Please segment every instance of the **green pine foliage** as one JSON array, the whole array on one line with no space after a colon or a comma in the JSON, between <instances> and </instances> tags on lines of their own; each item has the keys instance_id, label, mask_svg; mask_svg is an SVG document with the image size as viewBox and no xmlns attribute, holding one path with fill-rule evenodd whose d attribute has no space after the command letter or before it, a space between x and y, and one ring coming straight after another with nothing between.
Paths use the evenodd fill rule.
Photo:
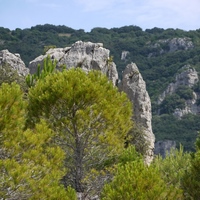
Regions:
<instances>
[{"instance_id":1,"label":"green pine foliage","mask_svg":"<svg viewBox=\"0 0 200 200\"><path fill-rule=\"evenodd\" d=\"M200 171L200 139L199 139L200 137L198 137L196 143L196 151L193 155L192 153L191 162L191 163L189 167L185 172L184 176L182 178L182 186L185 193L185 199L190 199L194 200L199 199L200 195L200 175L199 177Z\"/></svg>"},{"instance_id":2,"label":"green pine foliage","mask_svg":"<svg viewBox=\"0 0 200 200\"><path fill-rule=\"evenodd\" d=\"M54 72L55 72L56 68L56 65L57 61L55 60L52 61L49 55L44 59L43 66L42 70L40 65L38 65L37 72L34 74L28 74L26 77L26 83L28 87L30 87L34 86L39 79L43 79L48 75Z\"/></svg>"},{"instance_id":3,"label":"green pine foliage","mask_svg":"<svg viewBox=\"0 0 200 200\"><path fill-rule=\"evenodd\" d=\"M87 191L87 183L82 183L88 173L102 165L107 158L116 155L122 151L124 147L125 138L132 125L132 119L131 121L132 111L131 104L124 92L120 93L116 87L109 81L105 75L97 71L91 71L86 74L81 68L72 68L72 69L52 74L38 81L34 87L30 88L29 93L28 112L29 110L27 124L33 126L42 118L46 120L49 125L57 134L56 141L65 151L67 156L65 165L69 170L63 180L65 185L71 185L75 188L77 192L83 192Z\"/></svg>"},{"instance_id":4,"label":"green pine foliage","mask_svg":"<svg viewBox=\"0 0 200 200\"><path fill-rule=\"evenodd\" d=\"M179 149L171 149L171 151L167 153L166 157L164 158L160 157L162 156L157 156L154 160L152 164L155 168L157 168L160 173L162 178L165 182L168 185L172 185L177 188L181 189L181 182L186 170L188 170L190 166L190 160L191 156L190 153L184 152L183 148L181 145Z\"/></svg>"},{"instance_id":5,"label":"green pine foliage","mask_svg":"<svg viewBox=\"0 0 200 200\"><path fill-rule=\"evenodd\" d=\"M120 161L116 168L112 181L104 185L101 195L101 200L125 200L123 199L129 200L134 199L141 200L152 199L156 200L175 199L182 199L182 192L180 189L176 188L172 185L167 185L161 177L158 169L152 165L148 166L145 165L143 160L138 156L133 156L133 152L130 148L127 152L126 150L121 163Z\"/></svg>"},{"instance_id":6,"label":"green pine foliage","mask_svg":"<svg viewBox=\"0 0 200 200\"><path fill-rule=\"evenodd\" d=\"M65 172L63 165L65 155L62 149L56 145L52 140L54 133L48 127L43 120L37 124L34 129L24 129L26 108L26 103L23 99L23 95L18 84L14 83L10 85L3 83L0 89L0 168L0 196L4 199L64 199L69 200L77 198L75 192L69 188L66 191L63 185L61 185L60 180L63 176Z\"/></svg>"}]
</instances>

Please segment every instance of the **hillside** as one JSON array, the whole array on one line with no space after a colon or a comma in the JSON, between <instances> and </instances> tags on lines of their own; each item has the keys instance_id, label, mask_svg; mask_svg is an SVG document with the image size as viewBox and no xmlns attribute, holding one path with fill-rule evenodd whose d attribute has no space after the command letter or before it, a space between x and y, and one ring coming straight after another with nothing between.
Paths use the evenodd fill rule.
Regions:
<instances>
[{"instance_id":1,"label":"hillside","mask_svg":"<svg viewBox=\"0 0 200 200\"><path fill-rule=\"evenodd\" d=\"M162 29L158 28L148 29L144 31L139 27L135 26L127 26L119 28L105 29L107 28L94 28L89 32L85 32L81 29L77 30L64 26L56 26L47 24L45 25L38 25L29 29L17 29L13 31L4 28L0 28L0 50L7 49L13 53L19 53L27 66L29 62L39 55L43 54L44 48L46 46L67 47L79 40L103 43L105 48L109 49L116 65L120 77L126 65L132 62L136 63L146 83L148 92L151 98L153 111L153 131L157 140L169 139L175 140L179 146L179 142L183 144L186 150L193 150L197 132L200 128L200 116L196 113L185 114L181 119L177 118L173 114L176 108L182 108L188 98L182 93L191 93L191 91L199 92L199 82L189 88L187 87L180 93L176 96L175 100L170 96L171 100L166 101L158 106L158 97L165 91L169 84L175 82L176 74L177 76L185 65L189 65L199 73L200 69L200 29L195 31L185 31L178 29ZM196 105L200 101L197 94ZM158 110L164 111L160 114Z\"/></svg>"}]
</instances>

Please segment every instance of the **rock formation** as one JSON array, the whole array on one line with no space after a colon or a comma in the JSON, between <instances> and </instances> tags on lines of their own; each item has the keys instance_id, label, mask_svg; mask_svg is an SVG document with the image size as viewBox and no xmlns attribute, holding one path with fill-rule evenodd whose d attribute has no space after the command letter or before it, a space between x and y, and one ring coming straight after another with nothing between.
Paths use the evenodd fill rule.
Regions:
<instances>
[{"instance_id":1,"label":"rock formation","mask_svg":"<svg viewBox=\"0 0 200 200\"><path fill-rule=\"evenodd\" d=\"M122 51L121 56L121 60L126 60L128 55L131 53L128 51Z\"/></svg>"},{"instance_id":2,"label":"rock formation","mask_svg":"<svg viewBox=\"0 0 200 200\"><path fill-rule=\"evenodd\" d=\"M148 57L157 56L165 53L174 52L178 50L186 50L194 48L194 45L191 38L185 37L184 38L180 38L164 39L159 40L152 44L151 42L147 44L152 50L152 52L148 54Z\"/></svg>"},{"instance_id":3,"label":"rock formation","mask_svg":"<svg viewBox=\"0 0 200 200\"><path fill-rule=\"evenodd\" d=\"M103 73L106 74L113 83L115 85L118 80L118 75L115 64L112 60L109 55L110 51L107 49L103 48L103 44L102 43L98 43L86 42L78 41L75 43L70 47L62 48L56 48L48 50L45 55L42 55L31 61L29 65L30 73L35 73L37 68L38 64L42 65L44 58L46 58L49 54L52 59L56 59L58 61L57 65L58 67L64 65L68 68L75 67L80 67L84 69L85 71L92 70L92 69L99 70Z\"/></svg>"},{"instance_id":4,"label":"rock formation","mask_svg":"<svg viewBox=\"0 0 200 200\"><path fill-rule=\"evenodd\" d=\"M148 165L153 160L153 156L155 137L152 131L152 125L151 121L152 117L151 108L151 103L150 98L146 89L146 84L141 75L136 65L137 64L132 63L127 65L124 71L122 77L123 75L122 81L120 84L120 89L126 93L131 101L132 101L133 105L134 120L139 128L143 130L144 136L148 143L148 149L146 153L146 156L145 161Z\"/></svg>"},{"instance_id":5,"label":"rock formation","mask_svg":"<svg viewBox=\"0 0 200 200\"><path fill-rule=\"evenodd\" d=\"M159 96L158 100L158 104L161 104L166 97L167 95L171 95L175 93L177 89L181 86L186 86L190 88L191 88L196 84L197 84L199 80L197 71L189 65L185 65L181 70L182 72L176 75L174 83L170 83L164 92ZM180 118L184 115L190 113L196 114L200 112L200 107L196 104L198 97L199 99L199 94L194 92L193 93L193 98L185 101L185 108L183 109L178 109L180 108L175 109L174 114L176 117Z\"/></svg>"},{"instance_id":6,"label":"rock formation","mask_svg":"<svg viewBox=\"0 0 200 200\"><path fill-rule=\"evenodd\" d=\"M25 76L29 73L29 69L27 68L26 67L24 63L21 59L19 54L13 54L8 51L9 50L4 50L0 51L0 66L4 66L2 65L7 64L12 68L10 69L16 70L19 76Z\"/></svg>"},{"instance_id":7,"label":"rock formation","mask_svg":"<svg viewBox=\"0 0 200 200\"><path fill-rule=\"evenodd\" d=\"M171 95L172 94L176 91L179 86L187 86L191 88L193 86L199 81L198 76L198 74L196 70L195 69L190 67L190 65L186 65L182 68L182 72L176 75L174 83L170 83L164 92L159 96L158 100L158 104L162 103L162 102L165 98L167 95Z\"/></svg>"},{"instance_id":8,"label":"rock formation","mask_svg":"<svg viewBox=\"0 0 200 200\"><path fill-rule=\"evenodd\" d=\"M169 38L168 42L169 48L169 52L173 52L179 50L187 50L195 47L194 46L194 45L192 41L191 42L191 38L186 38L186 37L184 38L174 38L170 40Z\"/></svg>"}]
</instances>

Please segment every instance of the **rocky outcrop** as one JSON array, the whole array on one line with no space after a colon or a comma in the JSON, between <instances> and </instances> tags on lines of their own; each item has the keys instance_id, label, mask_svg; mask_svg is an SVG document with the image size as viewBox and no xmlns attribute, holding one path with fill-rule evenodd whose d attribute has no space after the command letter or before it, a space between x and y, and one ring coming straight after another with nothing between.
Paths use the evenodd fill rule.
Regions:
<instances>
[{"instance_id":1,"label":"rocky outcrop","mask_svg":"<svg viewBox=\"0 0 200 200\"><path fill-rule=\"evenodd\" d=\"M148 54L148 58L149 57L160 55L162 54L172 52L170 53L180 50L186 50L194 48L194 45L191 39L192 38L185 37L184 38L180 38L164 39L159 40L152 44L153 43L148 44L148 45L152 50L152 52Z\"/></svg>"},{"instance_id":2,"label":"rocky outcrop","mask_svg":"<svg viewBox=\"0 0 200 200\"><path fill-rule=\"evenodd\" d=\"M11 53L7 50L3 50L1 51L0 52L0 66L2 66L6 64L10 66L13 70L17 71L18 75L21 76L25 76L29 73L29 69L27 68L26 67L24 63L21 59L19 54L13 54Z\"/></svg>"},{"instance_id":3,"label":"rocky outcrop","mask_svg":"<svg viewBox=\"0 0 200 200\"><path fill-rule=\"evenodd\" d=\"M132 63L127 65L124 71L122 77L123 75L122 81L120 84L120 89L126 93L131 101L132 101L133 105L134 120L141 130L142 129L145 138L148 143L148 151L147 149L145 160L147 164L151 164L149 163L153 160L153 156L155 137L152 131L152 125L151 121L152 119L151 106L151 102L150 98L146 89L146 84L141 75L136 65L137 64Z\"/></svg>"},{"instance_id":4,"label":"rocky outcrop","mask_svg":"<svg viewBox=\"0 0 200 200\"><path fill-rule=\"evenodd\" d=\"M121 56L121 60L126 60L128 55L131 53L128 51L122 51Z\"/></svg>"},{"instance_id":5,"label":"rocky outcrop","mask_svg":"<svg viewBox=\"0 0 200 200\"><path fill-rule=\"evenodd\" d=\"M190 38L186 38L187 37L183 38L174 38L170 40L168 40L169 50L169 52L173 52L179 50L187 50L195 47L194 46L194 45Z\"/></svg>"},{"instance_id":6,"label":"rocky outcrop","mask_svg":"<svg viewBox=\"0 0 200 200\"><path fill-rule=\"evenodd\" d=\"M56 48L48 50L45 55L42 55L31 61L29 65L30 73L35 73L37 69L38 64L42 65L44 58L46 58L49 54L52 59L54 59L58 61L57 66L59 69L59 66L66 65L67 68L76 67L80 67L86 71L92 70L93 69L98 70L107 75L110 80L112 80L113 84L115 85L118 79L118 75L115 64L109 56L110 52L108 49L103 48L103 44L102 43L98 43L86 42L78 41L75 43L70 47L62 48Z\"/></svg>"},{"instance_id":7,"label":"rocky outcrop","mask_svg":"<svg viewBox=\"0 0 200 200\"><path fill-rule=\"evenodd\" d=\"M158 100L158 104L162 103L162 102L165 98L167 95L171 95L172 94L176 91L178 87L183 86L193 87L199 80L197 71L189 65L185 65L182 69L182 72L176 75L174 83L170 83L164 92L159 96Z\"/></svg>"},{"instance_id":8,"label":"rocky outcrop","mask_svg":"<svg viewBox=\"0 0 200 200\"><path fill-rule=\"evenodd\" d=\"M196 84L197 84L199 80L197 71L189 65L186 65L180 70L183 71L176 75L174 83L170 83L164 92L159 96L158 100L158 104L161 104L166 97L166 96L174 94L180 86L186 86L190 88L191 88ZM177 117L180 118L186 114L190 113L195 114L196 114L200 113L200 108L197 104L197 99L199 99L199 94L195 92L193 92L193 97L194 98L185 100L185 108L182 109L178 108L175 109L173 114Z\"/></svg>"},{"instance_id":9,"label":"rocky outcrop","mask_svg":"<svg viewBox=\"0 0 200 200\"><path fill-rule=\"evenodd\" d=\"M164 159L166 156L166 155L170 153L171 149L175 149L176 147L176 142L171 140L162 140L164 141L159 141L155 143L155 152L154 150L155 155L161 155Z\"/></svg>"}]
</instances>

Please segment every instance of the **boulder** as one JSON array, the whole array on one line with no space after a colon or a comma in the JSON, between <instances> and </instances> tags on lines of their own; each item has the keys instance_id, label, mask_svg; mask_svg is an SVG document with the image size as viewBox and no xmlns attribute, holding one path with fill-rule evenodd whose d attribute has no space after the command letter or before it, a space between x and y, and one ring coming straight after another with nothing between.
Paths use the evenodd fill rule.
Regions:
<instances>
[{"instance_id":1,"label":"boulder","mask_svg":"<svg viewBox=\"0 0 200 200\"><path fill-rule=\"evenodd\" d=\"M13 54L11 53L7 50L3 50L1 51L0 52L0 66L2 66L6 64L8 64L11 68L12 69L16 71L17 71L18 75L21 76L25 76L29 73L29 69L27 68L26 67L19 54Z\"/></svg>"}]
</instances>

